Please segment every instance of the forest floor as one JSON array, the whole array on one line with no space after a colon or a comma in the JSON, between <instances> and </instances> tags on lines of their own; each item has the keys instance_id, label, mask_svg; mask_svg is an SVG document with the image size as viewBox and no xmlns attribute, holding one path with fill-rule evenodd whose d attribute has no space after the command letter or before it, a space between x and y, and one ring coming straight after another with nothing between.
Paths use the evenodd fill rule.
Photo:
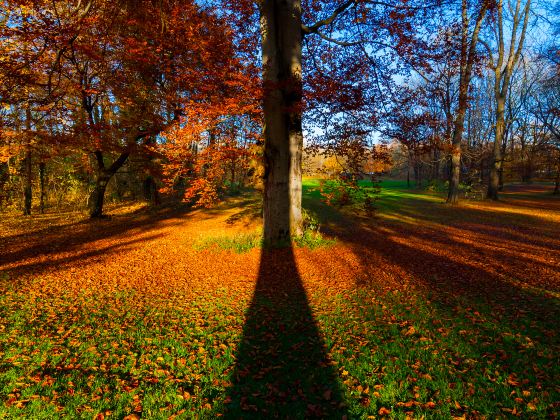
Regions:
<instances>
[{"instance_id":1,"label":"forest floor","mask_svg":"<svg viewBox=\"0 0 560 420\"><path fill-rule=\"evenodd\" d=\"M313 179L306 182L303 204L322 221L322 233L335 241L314 249L299 246L274 250L222 250L223 241L254 236L259 229L258 200L249 194L234 198L211 210L114 208L108 220L89 221L77 213L24 217L2 216L0 227L0 418L175 418L327 417L332 418L495 418L512 416L551 418L560 417L560 200L544 185L507 185L500 202L468 201L457 207L446 206L440 195L408 190L400 183L385 180L378 213L373 218L353 217L321 204Z\"/></svg>"}]
</instances>

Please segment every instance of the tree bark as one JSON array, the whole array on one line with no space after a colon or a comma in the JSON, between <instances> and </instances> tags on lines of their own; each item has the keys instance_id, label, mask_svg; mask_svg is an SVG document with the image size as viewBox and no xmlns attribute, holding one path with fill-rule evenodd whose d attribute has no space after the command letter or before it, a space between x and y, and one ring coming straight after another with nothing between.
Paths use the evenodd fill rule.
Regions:
<instances>
[{"instance_id":1,"label":"tree bark","mask_svg":"<svg viewBox=\"0 0 560 420\"><path fill-rule=\"evenodd\" d=\"M40 162L39 167L40 192L40 213L44 215L45 207L45 200L46 196L45 185L45 172L46 166L45 162Z\"/></svg>"},{"instance_id":2,"label":"tree bark","mask_svg":"<svg viewBox=\"0 0 560 420\"><path fill-rule=\"evenodd\" d=\"M302 181L302 172L301 168L303 143L302 122L302 36L301 5L300 0L263 0L260 21L261 26L264 96L263 102L264 120L264 159L265 163L264 186L264 241L275 245L290 240L292 235L302 235L302 211L301 207Z\"/></svg>"}]
</instances>

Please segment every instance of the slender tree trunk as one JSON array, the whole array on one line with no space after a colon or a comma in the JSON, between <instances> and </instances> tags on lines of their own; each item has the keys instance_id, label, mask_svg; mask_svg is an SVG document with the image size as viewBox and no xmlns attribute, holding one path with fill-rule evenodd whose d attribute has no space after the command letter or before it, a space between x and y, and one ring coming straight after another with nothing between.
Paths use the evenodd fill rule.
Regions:
<instances>
[{"instance_id":1,"label":"slender tree trunk","mask_svg":"<svg viewBox=\"0 0 560 420\"><path fill-rule=\"evenodd\" d=\"M455 123L452 142L451 165L451 171L449 183L449 188L447 200L447 203L454 205L458 203L459 199L459 189L461 165L461 144L464 127L464 121L467 103L466 102L466 95L465 95L463 107L461 104L461 100Z\"/></svg>"},{"instance_id":2,"label":"slender tree trunk","mask_svg":"<svg viewBox=\"0 0 560 420\"><path fill-rule=\"evenodd\" d=\"M24 162L24 190L23 194L24 202L23 215L31 215L32 205L32 162L31 139L31 111L28 104L26 111L26 152Z\"/></svg>"},{"instance_id":3,"label":"slender tree trunk","mask_svg":"<svg viewBox=\"0 0 560 420\"><path fill-rule=\"evenodd\" d=\"M560 193L560 154L557 160L556 170L555 187L553 194L555 195L559 195Z\"/></svg>"},{"instance_id":4,"label":"slender tree trunk","mask_svg":"<svg viewBox=\"0 0 560 420\"><path fill-rule=\"evenodd\" d=\"M464 128L465 116L468 105L468 92L471 79L472 67L475 59L479 33L486 15L489 2L481 2L476 21L471 34L469 36L469 23L467 1L462 1L462 28L461 43L460 66L459 89L458 105L455 118L452 142L451 163L451 171L447 203L454 205L458 203L461 166L461 145Z\"/></svg>"},{"instance_id":5,"label":"slender tree trunk","mask_svg":"<svg viewBox=\"0 0 560 420\"><path fill-rule=\"evenodd\" d=\"M45 200L46 196L45 185L45 174L46 166L45 162L40 162L39 167L40 192L40 213L44 215L45 207Z\"/></svg>"},{"instance_id":6,"label":"slender tree trunk","mask_svg":"<svg viewBox=\"0 0 560 420\"><path fill-rule=\"evenodd\" d=\"M0 210L2 207L4 202L8 202L8 193L5 187L6 183L10 180L9 163L9 159L8 162L0 162Z\"/></svg>"},{"instance_id":7,"label":"slender tree trunk","mask_svg":"<svg viewBox=\"0 0 560 420\"><path fill-rule=\"evenodd\" d=\"M434 148L433 157L433 158L432 180L436 180L436 182L439 178L440 172L440 152L437 146Z\"/></svg>"},{"instance_id":8,"label":"slender tree trunk","mask_svg":"<svg viewBox=\"0 0 560 420\"><path fill-rule=\"evenodd\" d=\"M407 188L410 189L410 171L411 155L409 150L407 158Z\"/></svg>"},{"instance_id":9,"label":"slender tree trunk","mask_svg":"<svg viewBox=\"0 0 560 420\"><path fill-rule=\"evenodd\" d=\"M302 235L302 211L301 207L302 181L302 173L301 169L303 141L302 124L302 46L301 7L300 0L263 0L261 7L261 25L264 95L263 107L264 115L264 155L265 167L264 182L265 186L263 215L264 219L264 240L270 243L279 243L290 240L291 235Z\"/></svg>"},{"instance_id":10,"label":"slender tree trunk","mask_svg":"<svg viewBox=\"0 0 560 420\"><path fill-rule=\"evenodd\" d=\"M497 98L495 138L493 152L493 162L491 167L489 183L487 194L487 198L494 200L498 200L498 194L500 182L500 173L502 170L502 164L503 160L502 155L502 144L504 135L505 121L505 98Z\"/></svg>"},{"instance_id":11,"label":"slender tree trunk","mask_svg":"<svg viewBox=\"0 0 560 420\"><path fill-rule=\"evenodd\" d=\"M502 170L502 145L504 130L504 101L500 100L497 104L496 132L493 153L493 159L490 174L489 185L487 193L487 198L494 200L498 200L498 195L500 180L500 173Z\"/></svg>"}]
</instances>

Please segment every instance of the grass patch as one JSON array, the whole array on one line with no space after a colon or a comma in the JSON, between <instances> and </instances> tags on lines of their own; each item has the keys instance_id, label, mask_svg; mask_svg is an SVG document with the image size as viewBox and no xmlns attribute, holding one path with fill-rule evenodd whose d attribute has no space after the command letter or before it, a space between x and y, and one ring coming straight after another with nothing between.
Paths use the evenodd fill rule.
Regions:
<instances>
[{"instance_id":1,"label":"grass patch","mask_svg":"<svg viewBox=\"0 0 560 420\"><path fill-rule=\"evenodd\" d=\"M202 237L193 244L194 249L199 250L209 249L230 250L240 254L247 252L254 248L260 248L263 244L262 234L258 231L253 233L239 233L232 236L220 235L221 236Z\"/></svg>"},{"instance_id":2,"label":"grass patch","mask_svg":"<svg viewBox=\"0 0 560 420\"><path fill-rule=\"evenodd\" d=\"M202 237L194 243L193 248L200 251L206 249L213 250L229 250L239 254L248 252L255 248L271 248L272 246L265 243L260 232L253 233L241 233L231 236L222 235L218 236ZM331 246L337 242L333 239L325 238L321 233L315 230L306 229L301 237L293 237L292 244L298 247L314 249ZM290 243L275 245L274 247L279 248L290 246Z\"/></svg>"},{"instance_id":3,"label":"grass patch","mask_svg":"<svg viewBox=\"0 0 560 420\"><path fill-rule=\"evenodd\" d=\"M299 247L305 247L310 249L314 249L322 247L326 247L334 245L337 242L333 239L325 238L319 231L306 230L301 237L295 237L293 240L294 244Z\"/></svg>"}]
</instances>

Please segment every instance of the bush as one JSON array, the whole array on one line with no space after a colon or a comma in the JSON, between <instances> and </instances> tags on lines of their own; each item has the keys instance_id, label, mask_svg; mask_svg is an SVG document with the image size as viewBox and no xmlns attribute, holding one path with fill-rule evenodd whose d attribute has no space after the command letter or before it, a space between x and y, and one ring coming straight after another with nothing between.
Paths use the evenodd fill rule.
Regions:
<instances>
[{"instance_id":1,"label":"bush","mask_svg":"<svg viewBox=\"0 0 560 420\"><path fill-rule=\"evenodd\" d=\"M359 182L353 180L333 179L328 180L321 180L319 189L324 202L328 205L341 207L346 206L356 206L367 213L367 215L372 215L377 209L376 204L381 192L380 182L372 180L370 186L366 186Z\"/></svg>"}]
</instances>

